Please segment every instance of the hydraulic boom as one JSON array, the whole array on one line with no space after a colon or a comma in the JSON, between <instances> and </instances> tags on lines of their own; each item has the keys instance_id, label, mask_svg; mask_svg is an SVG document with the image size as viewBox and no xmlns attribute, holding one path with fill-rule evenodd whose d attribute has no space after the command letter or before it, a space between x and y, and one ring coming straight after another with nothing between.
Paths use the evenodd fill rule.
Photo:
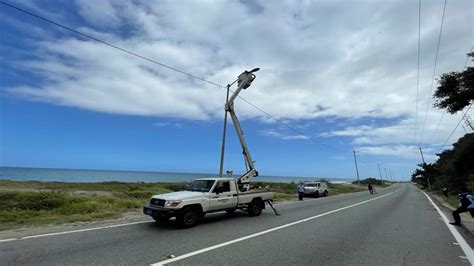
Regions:
<instances>
[{"instance_id":1,"label":"hydraulic boom","mask_svg":"<svg viewBox=\"0 0 474 266\"><path fill-rule=\"evenodd\" d=\"M239 189L242 191L247 191L251 187L249 186L250 178L258 176L258 172L255 168L254 161L252 160L250 152L246 143L244 137L243 131L234 109L234 101L242 89L247 89L255 78L256 77L253 73L259 70L259 68L256 68L250 71L245 71L238 76L237 82L238 88L234 91L232 95L227 101L225 107L225 111L229 113L233 122L238 137L241 145L247 172L241 176L238 180ZM231 86L229 84L228 88Z\"/></svg>"}]
</instances>

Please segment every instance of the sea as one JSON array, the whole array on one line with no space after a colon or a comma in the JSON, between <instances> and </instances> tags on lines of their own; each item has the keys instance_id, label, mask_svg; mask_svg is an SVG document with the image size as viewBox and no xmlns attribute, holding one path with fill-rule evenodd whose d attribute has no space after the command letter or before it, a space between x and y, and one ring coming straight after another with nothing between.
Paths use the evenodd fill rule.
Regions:
<instances>
[{"instance_id":1,"label":"sea","mask_svg":"<svg viewBox=\"0 0 474 266\"><path fill-rule=\"evenodd\" d=\"M0 167L0 180L29 181L56 182L112 182L112 181L133 183L140 182L150 183L161 182L189 182L196 178L211 177L217 176L217 174L193 173L150 172L130 171L104 170L67 169L39 168L11 167ZM284 176L259 176L252 179L252 181L275 182L287 183L294 182L317 180L322 179L315 177L300 177L296 176L292 177ZM334 183L349 183L351 180L332 178L323 178Z\"/></svg>"}]
</instances>

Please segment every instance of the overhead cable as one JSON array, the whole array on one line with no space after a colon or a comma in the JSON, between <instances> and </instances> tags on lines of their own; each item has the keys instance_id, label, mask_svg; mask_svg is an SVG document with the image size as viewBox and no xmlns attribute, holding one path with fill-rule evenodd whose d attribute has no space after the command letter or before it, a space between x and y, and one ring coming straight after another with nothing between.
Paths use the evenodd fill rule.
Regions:
<instances>
[{"instance_id":1,"label":"overhead cable","mask_svg":"<svg viewBox=\"0 0 474 266\"><path fill-rule=\"evenodd\" d=\"M90 39L108 46L121 51L128 54L139 58L177 72L187 76L207 83L218 87L224 90L226 87L222 85L217 83L195 75L189 73L171 66L150 58L144 56L137 53L121 47L117 45L103 40L85 33L76 30L70 27L60 23L31 12L6 2L0 2L2 4L6 6L17 10L26 14L34 17L59 27L84 37ZM237 96L242 100L248 104L252 107L278 123L306 138L311 139L315 142L321 145L329 148L339 152L347 152L332 146L319 141L315 140L315 138L307 135L303 133L299 130L284 122L277 118L243 97Z\"/></svg>"},{"instance_id":2,"label":"overhead cable","mask_svg":"<svg viewBox=\"0 0 474 266\"><path fill-rule=\"evenodd\" d=\"M431 103L432 92L434 81L436 71L439 52L440 45L441 41L443 27L444 21L447 2L447 0L444 1L443 13L442 13L440 29L438 39L436 52L434 66L432 75L432 79L431 83L430 90L428 97L428 102L426 106L425 115L420 136L420 140L419 143L421 144L426 123L427 116L429 107ZM422 146L420 145L419 145L417 146Z\"/></svg>"}]
</instances>

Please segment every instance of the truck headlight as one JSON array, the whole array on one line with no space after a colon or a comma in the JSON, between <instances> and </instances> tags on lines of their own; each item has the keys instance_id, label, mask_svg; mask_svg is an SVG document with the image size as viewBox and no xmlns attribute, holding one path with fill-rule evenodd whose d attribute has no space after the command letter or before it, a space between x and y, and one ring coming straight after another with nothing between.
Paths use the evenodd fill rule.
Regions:
<instances>
[{"instance_id":1,"label":"truck headlight","mask_svg":"<svg viewBox=\"0 0 474 266\"><path fill-rule=\"evenodd\" d=\"M165 207L176 207L183 201L179 200L169 200L165 202Z\"/></svg>"}]
</instances>

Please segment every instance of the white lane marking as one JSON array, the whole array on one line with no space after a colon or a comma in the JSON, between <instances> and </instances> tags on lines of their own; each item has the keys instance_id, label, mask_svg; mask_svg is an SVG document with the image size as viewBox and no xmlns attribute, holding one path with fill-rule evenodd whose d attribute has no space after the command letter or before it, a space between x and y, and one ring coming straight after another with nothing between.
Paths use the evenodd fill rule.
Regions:
<instances>
[{"instance_id":1,"label":"white lane marking","mask_svg":"<svg viewBox=\"0 0 474 266\"><path fill-rule=\"evenodd\" d=\"M137 222L133 222L129 223L112 225L99 227L90 228L82 229L67 231L51 233L43 234L28 236L17 238L6 239L0 240L0 242L5 242L19 240L29 239L42 237L59 235L75 233L82 232L98 230L125 226L138 224L154 222L152 221L141 221Z\"/></svg>"},{"instance_id":2,"label":"white lane marking","mask_svg":"<svg viewBox=\"0 0 474 266\"><path fill-rule=\"evenodd\" d=\"M17 240L16 238L11 238L13 239L4 239L0 240L0 242L6 242L10 241Z\"/></svg>"},{"instance_id":3,"label":"white lane marking","mask_svg":"<svg viewBox=\"0 0 474 266\"><path fill-rule=\"evenodd\" d=\"M451 233L454 237L464 253L465 253L466 257L473 266L474 264L474 251L460 234L454 227L453 225L449 224L449 221L445 215L433 201L429 196L428 194L421 190L420 190L429 200L431 204L437 211L441 217Z\"/></svg>"},{"instance_id":4,"label":"white lane marking","mask_svg":"<svg viewBox=\"0 0 474 266\"><path fill-rule=\"evenodd\" d=\"M206 252L226 246L239 242L252 238L259 236L288 227L315 219L337 212L360 205L388 196L395 192L392 192L387 194L374 198L357 203L350 205L337 209L321 214L300 220L290 223L269 229L253 234L232 240L215 245L185 254L177 256L177 257L151 264L151 266L155 266L164 265L174 262Z\"/></svg>"}]
</instances>

